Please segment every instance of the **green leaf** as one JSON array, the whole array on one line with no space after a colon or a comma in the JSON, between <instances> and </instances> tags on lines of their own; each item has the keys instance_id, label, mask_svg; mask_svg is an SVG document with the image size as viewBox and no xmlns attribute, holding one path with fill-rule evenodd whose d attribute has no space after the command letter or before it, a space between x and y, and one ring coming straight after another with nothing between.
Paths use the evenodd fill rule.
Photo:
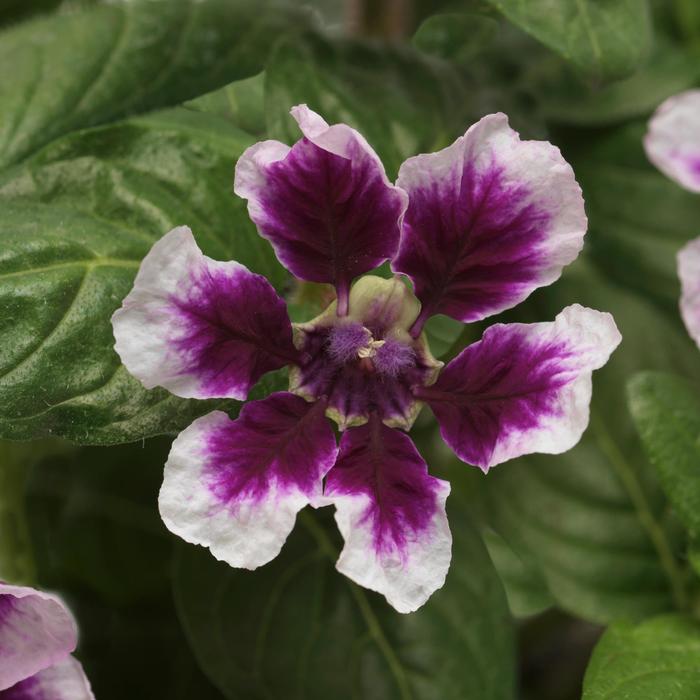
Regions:
<instances>
[{"instance_id":1,"label":"green leaf","mask_svg":"<svg viewBox=\"0 0 700 700\"><path fill-rule=\"evenodd\" d=\"M376 699L509 700L514 694L513 636L502 589L482 544L459 503L453 501L450 516L454 540L452 565L445 586L418 612L403 616L395 612L378 596L356 586L332 568L340 550L326 532L325 523L308 511L301 514L294 531L275 561L254 572L235 570L215 561L208 551L183 544L176 560L174 582L177 605L188 636L204 670L228 698L351 698Z\"/></svg>"},{"instance_id":2,"label":"green leaf","mask_svg":"<svg viewBox=\"0 0 700 700\"><path fill-rule=\"evenodd\" d=\"M700 406L699 389L685 378L659 373L643 373L633 378L628 385L630 409L652 464L656 469L661 483L677 514L694 537L700 535L700 429Z\"/></svg>"},{"instance_id":3,"label":"green leaf","mask_svg":"<svg viewBox=\"0 0 700 700\"><path fill-rule=\"evenodd\" d=\"M634 625L627 623L616 623L604 634L594 651L584 681L583 700L610 700L626 698L638 700L696 700L700 695L700 627L696 621L678 616L662 616Z\"/></svg>"},{"instance_id":4,"label":"green leaf","mask_svg":"<svg viewBox=\"0 0 700 700\"><path fill-rule=\"evenodd\" d=\"M680 34L688 41L700 46L700 6L693 0L674 0L670 3L660 3L660 9L667 10L674 20Z\"/></svg>"},{"instance_id":5,"label":"green leaf","mask_svg":"<svg viewBox=\"0 0 700 700\"><path fill-rule=\"evenodd\" d=\"M465 324L441 314L431 317L425 325L425 331L432 354L436 357L441 357L448 352L455 343L462 333Z\"/></svg>"},{"instance_id":6,"label":"green leaf","mask_svg":"<svg viewBox=\"0 0 700 700\"><path fill-rule=\"evenodd\" d=\"M634 123L614 130L592 140L584 139L571 155L571 161L583 188L589 219L587 250L610 278L665 304L675 312L680 294L675 255L685 242L697 235L700 216L700 198L680 188L649 164L642 148L642 141L646 128L646 123Z\"/></svg>"},{"instance_id":7,"label":"green leaf","mask_svg":"<svg viewBox=\"0 0 700 700\"><path fill-rule=\"evenodd\" d=\"M413 44L419 49L442 59L461 64L473 60L478 53L492 42L499 28L499 22L495 17L477 12L439 14L428 17L419 27L412 40Z\"/></svg>"},{"instance_id":8,"label":"green leaf","mask_svg":"<svg viewBox=\"0 0 700 700\"><path fill-rule=\"evenodd\" d=\"M33 464L47 455L67 452L69 447L57 441L45 441L28 444L3 441L0 445L0 579L16 584L33 585L36 577L35 564L31 546L25 499L25 490L29 470Z\"/></svg>"},{"instance_id":9,"label":"green leaf","mask_svg":"<svg viewBox=\"0 0 700 700\"><path fill-rule=\"evenodd\" d=\"M41 460L32 470L26 487L30 529L42 585L48 588L80 588L117 607L133 604L167 587L171 547L171 539L159 516L155 502L170 444L168 440L161 438L147 443L109 449L85 448Z\"/></svg>"},{"instance_id":10,"label":"green leaf","mask_svg":"<svg viewBox=\"0 0 700 700\"><path fill-rule=\"evenodd\" d=\"M538 93L545 116L554 121L583 126L595 126L619 123L630 119L648 115L668 97L695 86L700 79L700 55L697 49L693 50L665 41L659 41L646 64L629 78L603 86L591 86L567 71L562 71L558 62L551 61L552 74L542 78L542 84L538 86Z\"/></svg>"},{"instance_id":11,"label":"green leaf","mask_svg":"<svg viewBox=\"0 0 700 700\"><path fill-rule=\"evenodd\" d=\"M29 471L25 499L39 586L62 594L77 617L80 630L79 658L85 666L96 696L106 700L123 700L127 698L166 698L176 700L215 700L221 697L199 670L181 631L170 595L170 569L173 538L162 523L157 509L157 496L169 443L163 439L107 449L85 448L43 459Z\"/></svg>"},{"instance_id":12,"label":"green leaf","mask_svg":"<svg viewBox=\"0 0 700 700\"><path fill-rule=\"evenodd\" d=\"M700 577L700 543L697 539L690 542L687 554L689 566L696 576Z\"/></svg>"},{"instance_id":13,"label":"green leaf","mask_svg":"<svg viewBox=\"0 0 700 700\"><path fill-rule=\"evenodd\" d=\"M147 699L188 700L223 700L223 696L202 673L187 643L167 591L138 605L117 609L99 600L95 600L76 589L62 589L61 593L68 596L80 627L80 643L77 654L91 683L95 696L103 700ZM138 542L132 542L132 546L138 547Z\"/></svg>"},{"instance_id":14,"label":"green leaf","mask_svg":"<svg viewBox=\"0 0 700 700\"><path fill-rule=\"evenodd\" d=\"M562 609L593 622L605 623L621 617L638 618L688 605L683 535L668 512L668 504L636 440L634 427L626 409L624 384L630 375L646 367L672 368L698 377L697 351L679 326L648 302L609 284L582 260L553 288L538 291L523 307L518 320L550 320L562 307L574 302L612 312L624 339L607 366L594 374L591 424L577 448L557 456L533 455L496 467L484 478L474 475L485 521L493 528L528 567L540 572L547 590ZM463 466L455 463L448 473ZM653 337L664 342L648 342Z\"/></svg>"},{"instance_id":15,"label":"green leaf","mask_svg":"<svg viewBox=\"0 0 700 700\"><path fill-rule=\"evenodd\" d=\"M158 434L175 432L212 407L211 402L184 401L163 390L146 391L121 365L114 351L110 317L128 292L141 259L159 237L176 225L189 224L204 252L218 259L236 259L280 286L288 277L276 260L268 243L259 237L247 215L245 203L230 192L235 159L253 139L217 117L186 110L176 110L70 136L51 145L21 167L0 178L0 205L4 214L0 240L0 331L4 339L0 353L0 435L14 439L26 439L52 433L86 444L124 442Z\"/></svg>"},{"instance_id":16,"label":"green leaf","mask_svg":"<svg viewBox=\"0 0 700 700\"><path fill-rule=\"evenodd\" d=\"M447 145L477 118L474 95L468 94L460 78L446 63L427 58L408 48L388 47L348 40L327 41L319 36L308 34L300 41L283 41L271 56L266 69L266 116L270 136L291 143L299 139L299 129L288 113L294 104L306 103L330 123L345 122L358 129L378 153L392 179L405 158L420 152L434 151Z\"/></svg>"},{"instance_id":17,"label":"green leaf","mask_svg":"<svg viewBox=\"0 0 700 700\"><path fill-rule=\"evenodd\" d=\"M115 120L126 115L178 103L259 71L274 38L291 25L305 23L305 14L288 10L274 0L144 0L101 5L81 12L36 19L5 32L0 45L0 65L14 66L0 77L0 166L17 162L55 138L70 131Z\"/></svg>"},{"instance_id":18,"label":"green leaf","mask_svg":"<svg viewBox=\"0 0 700 700\"><path fill-rule=\"evenodd\" d=\"M546 581L540 569L530 560L523 559L521 553L513 549L499 534L492 530L486 529L483 534L485 544L502 580L511 612L517 617L526 617L543 612L554 605L555 601L548 589Z\"/></svg>"},{"instance_id":19,"label":"green leaf","mask_svg":"<svg viewBox=\"0 0 700 700\"><path fill-rule=\"evenodd\" d=\"M486 0L512 22L569 61L585 75L597 80L609 80L623 78L634 72L647 55L651 46L652 30L648 2L643 0L545 0Z\"/></svg>"},{"instance_id":20,"label":"green leaf","mask_svg":"<svg viewBox=\"0 0 700 700\"><path fill-rule=\"evenodd\" d=\"M265 128L264 83L264 72L250 78L232 83L215 91L205 94L185 104L187 108L218 115L234 125L251 134L258 136L264 136Z\"/></svg>"}]
</instances>

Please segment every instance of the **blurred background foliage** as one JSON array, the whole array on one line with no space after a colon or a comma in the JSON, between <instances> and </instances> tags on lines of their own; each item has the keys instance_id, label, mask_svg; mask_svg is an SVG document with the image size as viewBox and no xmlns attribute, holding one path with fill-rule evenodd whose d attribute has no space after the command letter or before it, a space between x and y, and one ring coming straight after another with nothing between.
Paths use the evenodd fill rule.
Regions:
<instances>
[{"instance_id":1,"label":"blurred background foliage","mask_svg":"<svg viewBox=\"0 0 700 700\"><path fill-rule=\"evenodd\" d=\"M644 441L678 400L694 412L700 355L679 321L675 254L684 242L700 234L700 200L663 178L647 161L640 144L650 112L667 96L700 84L700 5L694 0L419 0L284 2L276 0L138 0L118 2L0 0L0 438L0 577L61 591L77 613L82 631L79 652L99 698L380 698L460 700L566 700L580 697L587 660L605 626L613 624L594 653L582 697L659 699L663 686L634 685L646 663L697 668L700 633L689 615L698 609L697 515L662 449L645 454L628 406L627 383L640 370L672 372L682 377L670 388L655 375L635 379L628 389ZM298 139L288 108L304 101L330 121L345 121L361 131L381 156L391 178L405 157L446 146L485 113L504 110L523 137L551 139L572 164L584 191L590 224L584 253L559 281L495 320L546 321L573 301L612 312L625 338L610 364L596 374L590 427L579 446L563 456L530 456L500 466L485 476L460 462L440 443L434 420L424 412L415 428L416 441L434 473L453 482L448 511L456 542L447 585L418 613L404 617L333 571L340 544L326 513L304 513L278 560L254 573L233 570L169 535L157 514L157 494L171 436L215 405L236 414L236 402L193 402L145 389L125 372L112 348L110 316L128 290L141 259L156 239L177 224L189 224L207 255L242 262L267 276L286 297L296 318L315 314L326 293L314 287L294 288L231 191L235 159L260 138ZM447 359L480 336L486 323L467 327L438 317L429 327L433 349ZM697 674L676 687L673 699L699 698ZM285 385L284 373L274 373L257 388L258 395ZM697 462L685 452L676 471L689 479ZM698 449L691 429L687 450Z\"/></svg>"}]
</instances>

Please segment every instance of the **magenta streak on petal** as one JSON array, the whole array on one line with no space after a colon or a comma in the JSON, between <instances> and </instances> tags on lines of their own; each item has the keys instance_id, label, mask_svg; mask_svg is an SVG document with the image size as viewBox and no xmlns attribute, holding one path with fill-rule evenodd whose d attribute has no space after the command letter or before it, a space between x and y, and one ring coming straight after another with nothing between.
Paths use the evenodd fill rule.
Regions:
<instances>
[{"instance_id":1,"label":"magenta streak on petal","mask_svg":"<svg viewBox=\"0 0 700 700\"><path fill-rule=\"evenodd\" d=\"M700 155L688 158L689 169L693 174L700 182Z\"/></svg>"},{"instance_id":2,"label":"magenta streak on petal","mask_svg":"<svg viewBox=\"0 0 700 700\"><path fill-rule=\"evenodd\" d=\"M370 500L360 522L371 527L374 549L379 554L398 553L404 562L409 555L410 543L427 534L437 506L438 481L428 474L426 465L407 434L388 427L375 414L367 424L347 430L342 437L337 461L327 478L325 494L331 498L336 495L365 496Z\"/></svg>"},{"instance_id":3,"label":"magenta streak on petal","mask_svg":"<svg viewBox=\"0 0 700 700\"><path fill-rule=\"evenodd\" d=\"M417 336L426 320L433 314L442 313L467 322L476 320L518 301L524 288L534 285L539 271L547 262L541 245L546 238L551 215L544 208L530 201L530 190L524 185L506 181L504 170L496 165L478 171L470 161L461 172L453 171L447 178L411 190L408 209L404 221L401 247L392 269L410 275L423 308L411 334Z\"/></svg>"},{"instance_id":4,"label":"magenta streak on petal","mask_svg":"<svg viewBox=\"0 0 700 700\"><path fill-rule=\"evenodd\" d=\"M37 677L33 676L19 682L10 688L0 692L0 700L65 700L56 693L53 697L49 696L42 690L41 685Z\"/></svg>"},{"instance_id":5,"label":"magenta streak on petal","mask_svg":"<svg viewBox=\"0 0 700 700\"><path fill-rule=\"evenodd\" d=\"M401 195L386 183L380 165L357 143L353 144L350 159L328 152L304 138L297 142L286 157L269 165L266 171L267 180L259 195L261 213L254 217L262 235L271 241L281 262L296 276L309 281L331 283L337 287L339 299L339 315L345 315L346 309L340 308L346 303L349 284L355 277L372 269L395 254L400 234L398 224L403 205Z\"/></svg>"},{"instance_id":6,"label":"magenta streak on petal","mask_svg":"<svg viewBox=\"0 0 700 700\"><path fill-rule=\"evenodd\" d=\"M291 393L279 392L262 400L249 403L244 406L238 419L221 425L208 436L205 450L206 462L203 477L211 492L222 505L235 509L243 502L258 503L267 496L271 488L275 487L278 494L296 490L309 495L319 488L320 480L333 463L336 447L335 438L330 424L324 415L325 407L323 402L309 403Z\"/></svg>"},{"instance_id":7,"label":"magenta streak on petal","mask_svg":"<svg viewBox=\"0 0 700 700\"><path fill-rule=\"evenodd\" d=\"M182 374L193 374L201 378L202 387L213 396L224 395L230 387L239 387L244 394L265 373L295 362L298 355L292 343L292 331L285 304L265 278L240 267L234 271L202 267L192 274L191 283L185 294L173 295L170 300L179 316L179 335L173 338L173 346L183 357Z\"/></svg>"},{"instance_id":8,"label":"magenta streak on petal","mask_svg":"<svg viewBox=\"0 0 700 700\"><path fill-rule=\"evenodd\" d=\"M0 596L0 626L6 623L11 614L15 610L17 599L11 595L5 594Z\"/></svg>"},{"instance_id":9,"label":"magenta streak on petal","mask_svg":"<svg viewBox=\"0 0 700 700\"><path fill-rule=\"evenodd\" d=\"M16 594L9 592L0 594L0 688L15 685L19 681L29 677L67 657L75 648L77 641L77 633L73 619L59 600L31 589L23 588L16 588ZM0 697L4 697L4 691L0 691ZM14 587L5 586L6 590Z\"/></svg>"},{"instance_id":10,"label":"magenta streak on petal","mask_svg":"<svg viewBox=\"0 0 700 700\"><path fill-rule=\"evenodd\" d=\"M496 444L513 431L521 433L538 427L543 418L560 416L561 410L557 403L558 391L577 376L574 352L563 342L538 342L528 338L514 326L494 326L485 333L482 340L468 347L446 366L434 386L416 389L416 395L427 402L435 414L446 442L453 448L460 458L483 469L488 467Z\"/></svg>"},{"instance_id":11,"label":"magenta streak on petal","mask_svg":"<svg viewBox=\"0 0 700 700\"><path fill-rule=\"evenodd\" d=\"M336 359L330 351L333 328L321 327L306 331L304 346L300 349L307 360L299 369L299 389L313 397L326 397L330 408L335 409L345 418L366 417L375 410L385 420L407 418L415 402L411 387L424 384L434 371L413 351L397 351L391 342L385 356L379 354L371 360L351 358L344 362ZM382 340L381 335L373 333L375 339Z\"/></svg>"}]
</instances>

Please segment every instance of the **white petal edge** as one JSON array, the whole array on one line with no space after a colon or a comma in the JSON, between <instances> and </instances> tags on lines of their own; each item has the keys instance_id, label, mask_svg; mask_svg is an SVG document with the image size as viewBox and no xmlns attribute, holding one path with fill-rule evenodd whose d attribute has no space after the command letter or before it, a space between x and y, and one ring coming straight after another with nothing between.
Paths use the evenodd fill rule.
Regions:
<instances>
[{"instance_id":1,"label":"white petal edge","mask_svg":"<svg viewBox=\"0 0 700 700\"><path fill-rule=\"evenodd\" d=\"M265 213L259 202L259 192L266 187L267 178L265 171L270 164L284 159L291 149L287 145L275 140L267 140L257 143L245 150L236 163L234 178L234 193L244 199L248 200L248 210L250 217L254 221L264 219Z\"/></svg>"},{"instance_id":2,"label":"white petal edge","mask_svg":"<svg viewBox=\"0 0 700 700\"><path fill-rule=\"evenodd\" d=\"M22 697L28 700L95 700L90 684L80 663L73 656L68 656L62 661L41 671L28 679L27 688L22 688L23 693Z\"/></svg>"},{"instance_id":3,"label":"white petal edge","mask_svg":"<svg viewBox=\"0 0 700 700\"><path fill-rule=\"evenodd\" d=\"M687 330L694 341L700 348L700 237L689 242L678 252L677 259L678 272L681 284L680 312Z\"/></svg>"},{"instance_id":4,"label":"white petal edge","mask_svg":"<svg viewBox=\"0 0 700 700\"><path fill-rule=\"evenodd\" d=\"M77 624L72 614L63 601L56 595L31 588L0 583L0 595L10 596L18 601L19 611L15 614L31 616L36 622L36 627L41 630L42 636L39 640L23 634L21 648L17 647L17 636L23 631L14 629L3 630L0 626L0 690L3 690L58 662L71 653L77 645L78 635ZM9 646L12 632L16 632L13 647ZM46 646L54 647L47 654ZM4 622L8 625L12 614Z\"/></svg>"},{"instance_id":5,"label":"white petal edge","mask_svg":"<svg viewBox=\"0 0 700 700\"><path fill-rule=\"evenodd\" d=\"M510 127L507 115L500 112L484 116L451 145L435 153L421 154L407 159L400 167L396 185L409 192L415 187L453 178L455 170L462 172L465 162L474 162L478 170L486 169L494 163L505 170L507 182L522 183L532 190L529 200L552 212L549 235L542 245L547 265L538 270L536 282L520 296L520 301L524 300L534 289L551 284L560 277L564 267L574 261L582 249L588 225L582 191L577 182L572 168L562 155L559 148L548 142L535 140L521 140L519 134ZM515 303L488 311L482 318L515 305Z\"/></svg>"},{"instance_id":6,"label":"white petal edge","mask_svg":"<svg viewBox=\"0 0 700 700\"><path fill-rule=\"evenodd\" d=\"M408 205L408 195L389 181L382 163L375 151L359 132L345 124L329 125L324 119L305 104L300 104L291 108L290 113L297 123L304 137L320 148L341 157L351 159L357 155L352 148L357 144L365 155L372 159L381 172L385 184L401 196L403 203L401 219ZM234 192L239 196L249 201L248 208L251 217L254 221L264 217L264 213L258 201L258 194L266 183L265 170L269 164L284 159L290 151L290 147L278 141L266 140L249 147L241 156L236 166L234 182Z\"/></svg>"},{"instance_id":7,"label":"white petal edge","mask_svg":"<svg viewBox=\"0 0 700 700\"><path fill-rule=\"evenodd\" d=\"M522 327L530 337L565 341L575 352L577 377L561 389L557 397L557 403L562 409L563 415L545 417L537 428L518 433L514 431L509 435L498 441L489 464L489 468L519 456L532 453L561 454L571 449L579 442L589 423L592 392L592 372L604 366L622 338L611 314L574 304L563 309L552 322L513 325Z\"/></svg>"},{"instance_id":8,"label":"white petal edge","mask_svg":"<svg viewBox=\"0 0 700 700\"><path fill-rule=\"evenodd\" d=\"M295 524L297 513L310 503L320 501L322 494L322 479L318 481L316 492L308 496L298 492L279 494L274 488L259 502L248 501L241 504L235 513L218 501L204 482L202 477L206 459L204 445L207 433L232 420L223 411L215 411L196 420L174 440L165 468L164 478L159 497L159 508L162 519L169 530L188 542L209 548L214 557L234 567L253 570L269 562L277 556Z\"/></svg>"},{"instance_id":9,"label":"white petal edge","mask_svg":"<svg viewBox=\"0 0 700 700\"><path fill-rule=\"evenodd\" d=\"M665 175L688 190L700 193L700 89L686 91L669 98L659 106L650 120L644 140L644 147L650 161Z\"/></svg>"},{"instance_id":10,"label":"white petal edge","mask_svg":"<svg viewBox=\"0 0 700 700\"><path fill-rule=\"evenodd\" d=\"M345 543L336 565L337 570L359 585L384 595L388 603L400 613L410 613L421 607L444 584L451 561L452 537L446 513L445 502L450 492L450 483L437 479L439 486L436 511L427 530L408 545L406 562L401 562L396 555L376 554L370 526L362 522L369 500L366 495L334 495L326 501L336 506L335 519Z\"/></svg>"}]
</instances>

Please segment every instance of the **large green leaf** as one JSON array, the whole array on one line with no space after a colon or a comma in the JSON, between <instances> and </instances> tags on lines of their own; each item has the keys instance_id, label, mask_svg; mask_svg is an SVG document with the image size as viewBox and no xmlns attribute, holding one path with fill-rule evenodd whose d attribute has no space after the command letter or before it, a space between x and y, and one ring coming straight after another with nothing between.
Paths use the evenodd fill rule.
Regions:
<instances>
[{"instance_id":1,"label":"large green leaf","mask_svg":"<svg viewBox=\"0 0 700 700\"><path fill-rule=\"evenodd\" d=\"M293 12L274 0L138 0L97 6L86 11L37 19L5 32L0 43L0 65L13 68L2 72L0 80L0 165L16 162L56 137L73 130L102 123L130 114L178 103L259 71L272 42L290 23L300 22L305 15Z\"/></svg>"},{"instance_id":2,"label":"large green leaf","mask_svg":"<svg viewBox=\"0 0 700 700\"><path fill-rule=\"evenodd\" d=\"M284 41L271 56L266 69L266 112L269 135L291 143L299 139L299 131L289 114L290 106L305 102L331 123L345 122L360 130L381 157L391 178L395 175L401 162L406 158L419 152L432 151L447 145L479 116L478 95L469 92L456 73L446 63L428 58L408 48L390 48L349 40L328 41L315 34L307 34L302 41Z\"/></svg>"},{"instance_id":3,"label":"large green leaf","mask_svg":"<svg viewBox=\"0 0 700 700\"><path fill-rule=\"evenodd\" d=\"M264 81L264 73L260 73L252 77L231 83L219 89L201 96L187 103L187 108L218 115L248 133L263 137L265 130Z\"/></svg>"},{"instance_id":4,"label":"large green leaf","mask_svg":"<svg viewBox=\"0 0 700 700\"><path fill-rule=\"evenodd\" d=\"M569 124L595 126L619 123L629 119L648 115L665 99L677 93L695 86L700 80L700 56L698 50L680 46L669 41L657 41L651 56L643 67L627 79L602 86L591 86L568 71L562 71L558 61L547 62L549 69L540 79L537 92L546 116L552 120Z\"/></svg>"},{"instance_id":5,"label":"large green leaf","mask_svg":"<svg viewBox=\"0 0 700 700\"><path fill-rule=\"evenodd\" d=\"M174 580L177 603L187 634L204 670L228 698L328 698L469 700L510 700L513 695L513 636L502 588L482 544L458 501L448 503L454 540L453 560L446 584L418 612L403 616L389 608L383 599L352 584L332 567L340 549L326 532L328 513L322 518L305 511L277 559L255 572L236 571L217 561L204 549L183 545L176 561Z\"/></svg>"},{"instance_id":6,"label":"large green leaf","mask_svg":"<svg viewBox=\"0 0 700 700\"><path fill-rule=\"evenodd\" d=\"M700 695L700 628L696 621L678 616L662 616L634 625L627 623L617 623L606 632L594 650L584 681L583 700L616 700L626 698L633 700L696 700Z\"/></svg>"},{"instance_id":7,"label":"large green leaf","mask_svg":"<svg viewBox=\"0 0 700 700\"><path fill-rule=\"evenodd\" d=\"M562 307L574 301L613 313L624 339L608 365L594 376L591 424L579 446L560 456L533 455L496 467L484 478L472 471L471 479L482 504L484 518L518 555L528 569L539 572L545 583L544 590L565 610L595 622L605 623L622 616L637 618L675 608L684 608L688 603L682 534L669 516L667 502L644 457L625 405L625 380L633 373L646 367L675 368L697 378L700 368L696 351L676 321L671 322L651 304L609 284L581 261L552 289L542 290L523 306L519 320L548 320ZM448 460L446 449L443 455L430 457L429 464ZM460 466L454 460L446 473L449 477ZM506 560L505 576L513 575ZM663 338L663 342L649 342L649 338Z\"/></svg>"},{"instance_id":8,"label":"large green leaf","mask_svg":"<svg viewBox=\"0 0 700 700\"><path fill-rule=\"evenodd\" d=\"M646 123L632 123L591 140L583 137L572 149L571 159L583 189L590 221L587 248L598 264L612 279L676 309L680 292L676 266L676 254L684 243L700 234L700 197L685 191L660 173L648 163L642 148L642 139L646 129Z\"/></svg>"},{"instance_id":9,"label":"large green leaf","mask_svg":"<svg viewBox=\"0 0 700 700\"><path fill-rule=\"evenodd\" d=\"M495 531L487 528L484 532L484 541L500 576L505 589L510 609L516 617L527 617L540 613L554 605L555 601L550 592L545 578L540 568L528 557L523 557L522 552L510 546L508 542Z\"/></svg>"},{"instance_id":10,"label":"large green leaf","mask_svg":"<svg viewBox=\"0 0 700 700\"><path fill-rule=\"evenodd\" d=\"M574 64L580 71L591 78L604 80L624 77L632 73L645 58L650 48L652 35L649 9L647 0L507 0L486 0L511 21Z\"/></svg>"},{"instance_id":11,"label":"large green leaf","mask_svg":"<svg viewBox=\"0 0 700 700\"><path fill-rule=\"evenodd\" d=\"M169 445L166 439L126 446L75 449L71 453L46 458L29 470L25 502L39 586L63 594L77 618L80 630L79 658L83 662L97 697L107 700L151 698L213 700L222 698L201 673L179 626L170 593L170 566L173 538L163 525L158 514L157 495L162 478L162 469Z\"/></svg>"},{"instance_id":12,"label":"large green leaf","mask_svg":"<svg viewBox=\"0 0 700 700\"><path fill-rule=\"evenodd\" d=\"M694 536L700 535L700 394L697 386L680 377L659 373L643 373L633 378L628 386L630 408L651 461L656 469L663 487L679 517Z\"/></svg>"},{"instance_id":13,"label":"large green leaf","mask_svg":"<svg viewBox=\"0 0 700 700\"><path fill-rule=\"evenodd\" d=\"M412 40L415 46L425 52L459 64L466 64L492 43L499 28L499 18L492 16L496 14L491 10L488 14L477 11L467 11L460 13L435 14L429 17L420 25Z\"/></svg>"},{"instance_id":14,"label":"large green leaf","mask_svg":"<svg viewBox=\"0 0 700 700\"><path fill-rule=\"evenodd\" d=\"M280 285L287 276L247 217L245 202L233 196L231 186L234 162L252 139L218 117L180 109L78 134L56 142L0 180L0 205L4 214L0 236L0 328L3 340L0 356L0 436L24 439L51 433L84 443L124 442L179 429L211 406L204 402L183 401L163 390L146 391L121 365L113 347L110 317L128 291L140 261L155 240L176 225L189 224L205 253L219 259L236 259Z\"/></svg>"}]
</instances>

